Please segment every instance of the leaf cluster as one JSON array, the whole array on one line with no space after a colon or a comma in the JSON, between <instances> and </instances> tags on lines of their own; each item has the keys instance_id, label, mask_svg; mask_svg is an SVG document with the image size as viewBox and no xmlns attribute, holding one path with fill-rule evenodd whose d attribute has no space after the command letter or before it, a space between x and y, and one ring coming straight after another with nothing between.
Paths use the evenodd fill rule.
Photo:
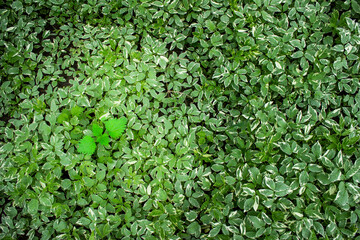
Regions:
<instances>
[{"instance_id":1,"label":"leaf cluster","mask_svg":"<svg viewBox=\"0 0 360 240\"><path fill-rule=\"evenodd\" d=\"M96 139L88 135L83 137L80 141L78 147L78 152L86 154L90 154L90 155L94 153L96 149L96 142L100 143L101 145L105 146L109 145L110 140L109 136L113 138L115 140L119 138L124 132L126 128L127 120L127 118L123 117L118 119L113 118L106 121L104 123L106 131L105 134L103 128L101 127L97 124L93 124L92 127L92 132L94 136Z\"/></svg>"}]
</instances>

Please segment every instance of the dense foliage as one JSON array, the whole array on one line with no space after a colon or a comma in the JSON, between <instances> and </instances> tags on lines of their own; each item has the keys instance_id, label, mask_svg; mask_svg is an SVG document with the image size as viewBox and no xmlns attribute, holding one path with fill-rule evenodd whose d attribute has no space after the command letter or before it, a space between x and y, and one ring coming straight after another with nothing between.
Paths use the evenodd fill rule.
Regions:
<instances>
[{"instance_id":1,"label":"dense foliage","mask_svg":"<svg viewBox=\"0 0 360 240\"><path fill-rule=\"evenodd\" d=\"M355 0L38 0L0 0L0 239L171 239L360 239L360 133L359 52L360 44L360 3Z\"/></svg>"}]
</instances>

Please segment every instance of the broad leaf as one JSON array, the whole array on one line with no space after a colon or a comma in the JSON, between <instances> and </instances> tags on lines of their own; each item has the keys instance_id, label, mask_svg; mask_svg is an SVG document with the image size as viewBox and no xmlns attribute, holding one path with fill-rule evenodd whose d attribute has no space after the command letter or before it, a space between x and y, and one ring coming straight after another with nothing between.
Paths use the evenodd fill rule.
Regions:
<instances>
[{"instance_id":1,"label":"broad leaf","mask_svg":"<svg viewBox=\"0 0 360 240\"><path fill-rule=\"evenodd\" d=\"M80 153L89 154L91 155L92 154L95 152L96 148L95 140L90 136L84 136L80 141L78 145L78 150Z\"/></svg>"},{"instance_id":2,"label":"broad leaf","mask_svg":"<svg viewBox=\"0 0 360 240\"><path fill-rule=\"evenodd\" d=\"M127 118L123 117L119 119L110 119L105 122L105 125L106 129L111 137L115 139L119 138L123 133L125 131L127 122Z\"/></svg>"}]
</instances>

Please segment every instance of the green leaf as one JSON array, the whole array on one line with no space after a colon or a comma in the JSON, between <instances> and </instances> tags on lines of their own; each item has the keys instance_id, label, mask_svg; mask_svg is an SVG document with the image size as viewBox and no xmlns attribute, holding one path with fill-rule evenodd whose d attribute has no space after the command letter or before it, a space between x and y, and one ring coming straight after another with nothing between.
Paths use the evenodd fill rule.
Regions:
<instances>
[{"instance_id":1,"label":"green leaf","mask_svg":"<svg viewBox=\"0 0 360 240\"><path fill-rule=\"evenodd\" d=\"M138 131L139 130L141 129L142 124L140 123L135 123L131 128Z\"/></svg>"},{"instance_id":2,"label":"green leaf","mask_svg":"<svg viewBox=\"0 0 360 240\"><path fill-rule=\"evenodd\" d=\"M80 96L82 97L77 98L77 104L81 106L87 107L91 107L90 104L90 102L88 98L84 96Z\"/></svg>"},{"instance_id":3,"label":"green leaf","mask_svg":"<svg viewBox=\"0 0 360 240\"><path fill-rule=\"evenodd\" d=\"M61 187L64 189L68 189L72 184L72 183L70 179L65 179L61 181Z\"/></svg>"},{"instance_id":4,"label":"green leaf","mask_svg":"<svg viewBox=\"0 0 360 240\"><path fill-rule=\"evenodd\" d=\"M95 137L100 137L102 135L103 131L103 130L99 125L95 124L92 125L92 130Z\"/></svg>"},{"instance_id":5,"label":"green leaf","mask_svg":"<svg viewBox=\"0 0 360 240\"><path fill-rule=\"evenodd\" d=\"M66 166L64 167L71 165L72 163L72 161L67 157L65 157L60 160L61 165Z\"/></svg>"},{"instance_id":6,"label":"green leaf","mask_svg":"<svg viewBox=\"0 0 360 240\"><path fill-rule=\"evenodd\" d=\"M280 145L280 149L285 153L288 155L291 155L292 154L292 150L290 144L286 142L280 142L279 145Z\"/></svg>"},{"instance_id":7,"label":"green leaf","mask_svg":"<svg viewBox=\"0 0 360 240\"><path fill-rule=\"evenodd\" d=\"M71 115L75 116L80 117L81 113L82 114L84 110L85 109L76 105L72 108L71 107L70 113L71 111Z\"/></svg>"},{"instance_id":8,"label":"green leaf","mask_svg":"<svg viewBox=\"0 0 360 240\"><path fill-rule=\"evenodd\" d=\"M160 56L158 62L159 60L159 64L162 69L165 69L167 64L168 60L165 56Z\"/></svg>"},{"instance_id":9,"label":"green leaf","mask_svg":"<svg viewBox=\"0 0 360 240\"><path fill-rule=\"evenodd\" d=\"M45 206L50 207L52 206L52 202L51 201L48 197L44 196L41 196L40 198L39 196L39 200L41 204Z\"/></svg>"},{"instance_id":10,"label":"green leaf","mask_svg":"<svg viewBox=\"0 0 360 240\"><path fill-rule=\"evenodd\" d=\"M92 188L90 187L94 186L95 182L96 182L95 180L90 178L86 176L83 178L85 186L89 188Z\"/></svg>"},{"instance_id":11,"label":"green leaf","mask_svg":"<svg viewBox=\"0 0 360 240\"><path fill-rule=\"evenodd\" d=\"M273 23L274 21L273 17L268 13L265 11L261 11L261 14L264 20L269 22Z\"/></svg>"},{"instance_id":12,"label":"green leaf","mask_svg":"<svg viewBox=\"0 0 360 240\"><path fill-rule=\"evenodd\" d=\"M102 135L97 138L97 142L98 142L103 145L105 145L103 146L109 145L110 138L109 138L108 134L104 134Z\"/></svg>"},{"instance_id":13,"label":"green leaf","mask_svg":"<svg viewBox=\"0 0 360 240\"><path fill-rule=\"evenodd\" d=\"M111 229L109 222L105 224L101 224L97 226L99 227L96 228L97 233L100 235L101 238L107 237L106 236L111 233L112 230Z\"/></svg>"},{"instance_id":14,"label":"green leaf","mask_svg":"<svg viewBox=\"0 0 360 240\"><path fill-rule=\"evenodd\" d=\"M161 201L166 201L168 197L168 196L165 190L164 190L160 188L157 193L157 198Z\"/></svg>"},{"instance_id":15,"label":"green leaf","mask_svg":"<svg viewBox=\"0 0 360 240\"><path fill-rule=\"evenodd\" d=\"M341 70L343 67L343 62L341 58L339 57L334 61L333 65L335 70Z\"/></svg>"},{"instance_id":16,"label":"green leaf","mask_svg":"<svg viewBox=\"0 0 360 240\"><path fill-rule=\"evenodd\" d=\"M230 20L228 16L226 15L222 15L220 18L221 22L225 23L225 24L229 23L229 19Z\"/></svg>"},{"instance_id":17,"label":"green leaf","mask_svg":"<svg viewBox=\"0 0 360 240\"><path fill-rule=\"evenodd\" d=\"M329 181L332 182L340 181L342 177L342 175L341 171L337 168L336 168L334 169L333 169L331 173L329 175Z\"/></svg>"},{"instance_id":18,"label":"green leaf","mask_svg":"<svg viewBox=\"0 0 360 240\"><path fill-rule=\"evenodd\" d=\"M61 124L66 121L69 121L69 118L68 111L63 111L59 116L58 115L57 122Z\"/></svg>"},{"instance_id":19,"label":"green leaf","mask_svg":"<svg viewBox=\"0 0 360 240\"><path fill-rule=\"evenodd\" d=\"M57 219L56 221L55 219L53 226L55 230L59 232L63 232L66 229L67 225L65 221L63 220L61 220Z\"/></svg>"},{"instance_id":20,"label":"green leaf","mask_svg":"<svg viewBox=\"0 0 360 240\"><path fill-rule=\"evenodd\" d=\"M309 174L305 171L301 172L301 173L299 177L299 182L300 186L304 186L309 180Z\"/></svg>"},{"instance_id":21,"label":"green leaf","mask_svg":"<svg viewBox=\"0 0 360 240\"><path fill-rule=\"evenodd\" d=\"M325 236L325 234L324 227L320 224L322 223L316 222L314 222L314 228L316 232L323 236Z\"/></svg>"},{"instance_id":22,"label":"green leaf","mask_svg":"<svg viewBox=\"0 0 360 240\"><path fill-rule=\"evenodd\" d=\"M280 197L283 196L284 196L288 194L290 190L289 186L281 182L276 182L275 185L275 194Z\"/></svg>"},{"instance_id":23,"label":"green leaf","mask_svg":"<svg viewBox=\"0 0 360 240\"><path fill-rule=\"evenodd\" d=\"M273 179L270 178L265 176L264 179L264 183L265 181L266 186L272 190L276 190L276 185Z\"/></svg>"},{"instance_id":24,"label":"green leaf","mask_svg":"<svg viewBox=\"0 0 360 240\"><path fill-rule=\"evenodd\" d=\"M100 170L102 171L97 172L96 177L96 179L100 182L104 180L106 176L106 171L104 170Z\"/></svg>"},{"instance_id":25,"label":"green leaf","mask_svg":"<svg viewBox=\"0 0 360 240\"><path fill-rule=\"evenodd\" d=\"M8 74L13 75L19 74L20 70L18 67L12 67L8 69Z\"/></svg>"},{"instance_id":26,"label":"green leaf","mask_svg":"<svg viewBox=\"0 0 360 240\"><path fill-rule=\"evenodd\" d=\"M188 233L192 235L195 235L196 239L197 238L200 236L201 232L201 227L199 223L195 221L196 222L192 222L189 226L188 224L187 231Z\"/></svg>"},{"instance_id":27,"label":"green leaf","mask_svg":"<svg viewBox=\"0 0 360 240\"><path fill-rule=\"evenodd\" d=\"M23 8L23 3L22 5L21 1L14 1L12 5L12 8L16 11L18 11Z\"/></svg>"},{"instance_id":28,"label":"green leaf","mask_svg":"<svg viewBox=\"0 0 360 240\"><path fill-rule=\"evenodd\" d=\"M191 222L195 220L197 217L197 213L194 211L189 211L191 212L186 212L185 215L186 219Z\"/></svg>"},{"instance_id":29,"label":"green leaf","mask_svg":"<svg viewBox=\"0 0 360 240\"><path fill-rule=\"evenodd\" d=\"M312 151L315 155L316 158L320 157L322 154L322 148L319 142L317 141L312 147Z\"/></svg>"},{"instance_id":30,"label":"green leaf","mask_svg":"<svg viewBox=\"0 0 360 240\"><path fill-rule=\"evenodd\" d=\"M78 150L80 153L89 154L91 155L95 152L96 148L96 144L94 139L90 136L84 136L80 141L78 145Z\"/></svg>"},{"instance_id":31,"label":"green leaf","mask_svg":"<svg viewBox=\"0 0 360 240\"><path fill-rule=\"evenodd\" d=\"M94 57L90 57L92 58L92 62L93 66L95 69L99 68L100 65L103 64L103 58L100 56L92 56Z\"/></svg>"},{"instance_id":32,"label":"green leaf","mask_svg":"<svg viewBox=\"0 0 360 240\"><path fill-rule=\"evenodd\" d=\"M301 42L300 40L296 39L292 40L290 42L291 45L300 49L302 49Z\"/></svg>"},{"instance_id":33,"label":"green leaf","mask_svg":"<svg viewBox=\"0 0 360 240\"><path fill-rule=\"evenodd\" d=\"M253 226L257 229L265 226L265 223L259 218L255 216L249 216L249 220L252 222Z\"/></svg>"},{"instance_id":34,"label":"green leaf","mask_svg":"<svg viewBox=\"0 0 360 240\"><path fill-rule=\"evenodd\" d=\"M216 26L213 21L209 20L206 20L205 23L206 27L212 32L214 32L216 30Z\"/></svg>"},{"instance_id":35,"label":"green leaf","mask_svg":"<svg viewBox=\"0 0 360 240\"><path fill-rule=\"evenodd\" d=\"M75 223L79 225L88 226L91 222L91 220L85 217L82 217Z\"/></svg>"},{"instance_id":36,"label":"green leaf","mask_svg":"<svg viewBox=\"0 0 360 240\"><path fill-rule=\"evenodd\" d=\"M32 199L28 204L28 208L29 214L33 215L37 213L39 205L39 201L36 199Z\"/></svg>"},{"instance_id":37,"label":"green leaf","mask_svg":"<svg viewBox=\"0 0 360 240\"><path fill-rule=\"evenodd\" d=\"M360 5L358 1L356 0L351 0L351 6L354 11L359 14L360 14Z\"/></svg>"},{"instance_id":38,"label":"green leaf","mask_svg":"<svg viewBox=\"0 0 360 240\"><path fill-rule=\"evenodd\" d=\"M127 122L127 118L123 117L119 118L121 119L110 119L105 122L105 127L111 137L115 139L119 138L123 133L125 131Z\"/></svg>"},{"instance_id":39,"label":"green leaf","mask_svg":"<svg viewBox=\"0 0 360 240\"><path fill-rule=\"evenodd\" d=\"M244 204L244 211L248 211L254 206L255 200L252 198L250 198L246 200Z\"/></svg>"},{"instance_id":40,"label":"green leaf","mask_svg":"<svg viewBox=\"0 0 360 240\"><path fill-rule=\"evenodd\" d=\"M339 185L339 189L335 198L334 202L341 206L342 207L347 206L349 203L349 196L347 191L345 187L345 184L342 180Z\"/></svg>"},{"instance_id":41,"label":"green leaf","mask_svg":"<svg viewBox=\"0 0 360 240\"><path fill-rule=\"evenodd\" d=\"M221 229L221 224L217 224L213 229L212 228L208 235L208 237L213 237L217 236Z\"/></svg>"},{"instance_id":42,"label":"green leaf","mask_svg":"<svg viewBox=\"0 0 360 240\"><path fill-rule=\"evenodd\" d=\"M64 0L50 0L50 2L56 5L60 5L64 3Z\"/></svg>"},{"instance_id":43,"label":"green leaf","mask_svg":"<svg viewBox=\"0 0 360 240\"><path fill-rule=\"evenodd\" d=\"M303 52L302 51L298 51L294 53L290 56L293 58L298 59L296 58L301 58L303 56Z\"/></svg>"}]
</instances>

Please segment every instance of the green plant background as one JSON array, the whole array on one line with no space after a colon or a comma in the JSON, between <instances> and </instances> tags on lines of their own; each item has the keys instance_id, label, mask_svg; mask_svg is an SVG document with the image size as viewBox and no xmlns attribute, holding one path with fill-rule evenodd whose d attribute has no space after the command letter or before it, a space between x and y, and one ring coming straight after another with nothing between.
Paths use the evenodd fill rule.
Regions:
<instances>
[{"instance_id":1,"label":"green plant background","mask_svg":"<svg viewBox=\"0 0 360 240\"><path fill-rule=\"evenodd\" d=\"M360 165L359 140L360 96L359 92L360 4L357 0L338 1L334 0L122 0L1 0L0 8L0 239L171 239L359 239ZM119 138L103 139L92 155L79 153L77 147L83 136L93 136L93 124L104 127L103 121L121 118L127 118L126 130Z\"/></svg>"}]
</instances>

